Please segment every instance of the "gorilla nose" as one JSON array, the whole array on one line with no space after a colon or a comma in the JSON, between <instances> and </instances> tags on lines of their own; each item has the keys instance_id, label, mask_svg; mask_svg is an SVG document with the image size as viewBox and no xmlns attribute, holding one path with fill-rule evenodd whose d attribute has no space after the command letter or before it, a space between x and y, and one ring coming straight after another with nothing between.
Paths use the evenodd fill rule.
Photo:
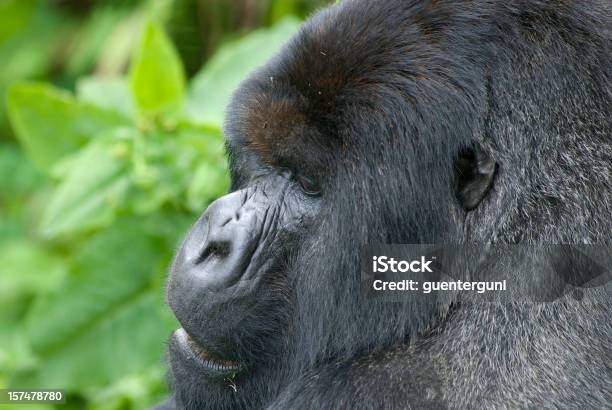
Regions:
<instances>
[{"instance_id":1,"label":"gorilla nose","mask_svg":"<svg viewBox=\"0 0 612 410\"><path fill-rule=\"evenodd\" d=\"M287 184L284 178L280 181L276 179L258 184L224 196L213 202L188 234L172 265L167 288L167 300L180 324L194 341L214 357L240 361L239 353L245 337L252 334L244 324L244 315L232 315L227 312L251 312L260 302L257 291L279 256L271 257L267 251L282 239L275 229L278 224L286 224L277 204L282 202L281 196Z\"/></svg>"},{"instance_id":2,"label":"gorilla nose","mask_svg":"<svg viewBox=\"0 0 612 410\"><path fill-rule=\"evenodd\" d=\"M260 201L256 200L253 190L243 190L226 195L213 202L192 228L178 253L171 269L167 290L168 302L179 322L196 344L206 351L208 356L237 361L236 344L229 340L241 326L242 317L227 315L227 310L237 308L242 303L251 303L252 286L258 281L248 280L257 272L257 267L253 268L250 263L256 257L266 212Z\"/></svg>"},{"instance_id":3,"label":"gorilla nose","mask_svg":"<svg viewBox=\"0 0 612 410\"><path fill-rule=\"evenodd\" d=\"M183 276L180 280L201 290L216 291L226 288L238 282L247 268L252 254L256 248L257 242L253 236L253 232L257 231L255 226L257 215L245 209L246 198L244 192L236 192L227 195L212 203L196 224L185 241L175 263L174 273Z\"/></svg>"}]
</instances>

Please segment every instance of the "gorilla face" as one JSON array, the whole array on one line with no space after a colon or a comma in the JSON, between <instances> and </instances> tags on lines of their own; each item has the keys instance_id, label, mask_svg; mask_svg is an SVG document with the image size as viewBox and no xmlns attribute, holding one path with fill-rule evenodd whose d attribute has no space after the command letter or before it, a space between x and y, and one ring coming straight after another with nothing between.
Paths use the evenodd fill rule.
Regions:
<instances>
[{"instance_id":1,"label":"gorilla face","mask_svg":"<svg viewBox=\"0 0 612 410\"><path fill-rule=\"evenodd\" d=\"M266 169L262 166L243 175L234 177L234 190L211 204L189 233L175 259L168 287L169 302L183 328L174 336L172 352L183 360L197 363L202 374L218 379L229 377L265 359L268 352L278 350L287 321L288 310L286 280L289 253L299 245L299 241L312 223L320 205L320 188L313 180L288 169L278 168ZM235 161L247 162L234 156Z\"/></svg>"},{"instance_id":2,"label":"gorilla face","mask_svg":"<svg viewBox=\"0 0 612 410\"><path fill-rule=\"evenodd\" d=\"M308 53L271 63L242 84L231 104L226 132L232 179L232 192L211 204L189 233L175 259L168 286L168 302L182 326L171 339L170 355L178 396L209 402L216 399L229 407L241 394L254 400L249 390L264 373L269 384L281 386L282 372L333 358L339 358L393 340L400 341L427 328L442 306L435 300L392 305L363 304L359 299L359 246L369 243L411 243L459 240L462 229L460 214L477 206L491 188L496 165L483 150L466 147L469 142L455 139L441 145L444 133L435 122L418 128L413 123L423 120L382 89L362 89L347 101L339 89L323 88L332 73L322 73L318 80L301 76ZM315 47L307 27L300 38L304 46ZM411 126L410 138L397 136L397 130ZM401 109L404 115L386 116L386 112Z\"/></svg>"}]
</instances>

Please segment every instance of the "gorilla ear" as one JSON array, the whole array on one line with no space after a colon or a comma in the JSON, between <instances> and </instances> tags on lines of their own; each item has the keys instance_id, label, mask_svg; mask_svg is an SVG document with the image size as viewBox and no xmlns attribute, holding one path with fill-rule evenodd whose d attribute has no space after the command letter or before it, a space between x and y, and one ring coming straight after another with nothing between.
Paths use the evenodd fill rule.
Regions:
<instances>
[{"instance_id":1,"label":"gorilla ear","mask_svg":"<svg viewBox=\"0 0 612 410\"><path fill-rule=\"evenodd\" d=\"M496 162L483 150L479 147L473 147L461 151L456 163L455 168L457 174L456 197L463 208L467 211L475 209L488 193L493 183L497 167Z\"/></svg>"}]
</instances>

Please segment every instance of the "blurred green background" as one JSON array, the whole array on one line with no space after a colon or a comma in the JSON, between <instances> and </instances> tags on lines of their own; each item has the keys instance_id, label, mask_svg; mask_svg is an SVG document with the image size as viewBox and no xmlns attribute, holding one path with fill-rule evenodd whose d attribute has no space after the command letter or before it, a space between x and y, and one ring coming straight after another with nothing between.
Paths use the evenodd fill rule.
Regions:
<instances>
[{"instance_id":1,"label":"blurred green background","mask_svg":"<svg viewBox=\"0 0 612 410\"><path fill-rule=\"evenodd\" d=\"M164 302L164 285L171 258L181 238L206 206L229 187L222 133L224 109L232 92L248 73L271 57L298 29L301 21L328 0L0 0L0 388L66 388L69 403L56 407L82 409L145 409L167 396L165 353L167 338L177 325ZM49 405L20 405L19 409L51 409Z\"/></svg>"}]
</instances>

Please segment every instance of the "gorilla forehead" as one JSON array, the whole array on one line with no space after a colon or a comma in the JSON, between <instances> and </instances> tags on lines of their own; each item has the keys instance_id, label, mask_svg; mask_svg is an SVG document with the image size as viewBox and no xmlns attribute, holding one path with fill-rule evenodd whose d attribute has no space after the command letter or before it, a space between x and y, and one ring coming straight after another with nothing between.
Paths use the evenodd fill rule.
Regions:
<instances>
[{"instance_id":1,"label":"gorilla forehead","mask_svg":"<svg viewBox=\"0 0 612 410\"><path fill-rule=\"evenodd\" d=\"M474 78L477 73L464 73L462 51L454 52L451 58L445 50L451 45L462 50L465 58L477 58L469 54L470 35L458 33L454 26L467 17L443 11L444 7L435 2L424 5L408 1L369 2L356 0L345 2L320 13L310 20L277 58L256 72L244 83L230 105L226 132L230 146L250 147L266 163L283 166L299 163L310 168L313 173L336 166L349 156L367 157L373 163L380 162L385 150L397 149L398 145L407 145L418 138L427 139L426 130L436 126L441 116L469 118L465 111L473 111L481 85ZM371 28L402 25L406 30L377 30ZM439 107L436 118L431 117L432 106ZM483 54L482 46L477 53Z\"/></svg>"}]
</instances>

